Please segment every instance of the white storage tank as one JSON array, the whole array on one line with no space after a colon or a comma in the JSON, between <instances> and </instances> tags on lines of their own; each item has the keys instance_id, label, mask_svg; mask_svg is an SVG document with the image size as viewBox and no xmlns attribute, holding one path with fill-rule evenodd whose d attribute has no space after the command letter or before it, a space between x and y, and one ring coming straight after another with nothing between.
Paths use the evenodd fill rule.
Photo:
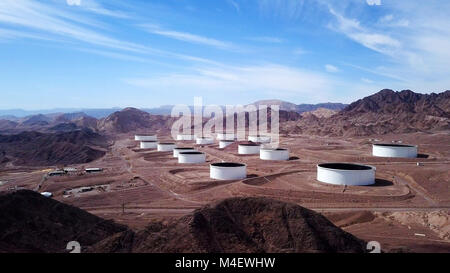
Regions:
<instances>
[{"instance_id":1,"label":"white storage tank","mask_svg":"<svg viewBox=\"0 0 450 273\"><path fill-rule=\"evenodd\" d=\"M246 164L229 162L222 162L220 163L216 163L210 164L210 178L220 180L230 180L243 179L247 177L247 173Z\"/></svg>"},{"instance_id":2,"label":"white storage tank","mask_svg":"<svg viewBox=\"0 0 450 273\"><path fill-rule=\"evenodd\" d=\"M177 136L177 140L180 141L190 141L195 140L195 136L194 135L186 134L178 134Z\"/></svg>"},{"instance_id":3,"label":"white storage tank","mask_svg":"<svg viewBox=\"0 0 450 273\"><path fill-rule=\"evenodd\" d=\"M153 149L157 148L157 143L158 145L157 141L141 141L140 144L140 148L143 149Z\"/></svg>"},{"instance_id":4,"label":"white storage tank","mask_svg":"<svg viewBox=\"0 0 450 273\"><path fill-rule=\"evenodd\" d=\"M219 148L224 148L234 143L236 141L232 140L220 140L219 143Z\"/></svg>"},{"instance_id":5,"label":"white storage tank","mask_svg":"<svg viewBox=\"0 0 450 273\"><path fill-rule=\"evenodd\" d=\"M366 165L357 164L349 163L325 163L317 165L317 180L321 182L337 185L343 185L358 186L371 185L375 183L375 174L376 168L372 166Z\"/></svg>"},{"instance_id":6,"label":"white storage tank","mask_svg":"<svg viewBox=\"0 0 450 273\"><path fill-rule=\"evenodd\" d=\"M235 134L233 133L218 133L217 135L217 139L220 140L235 140Z\"/></svg>"},{"instance_id":7,"label":"white storage tank","mask_svg":"<svg viewBox=\"0 0 450 273\"><path fill-rule=\"evenodd\" d=\"M197 137L196 142L196 144L203 145L212 144L214 143L214 139L211 137Z\"/></svg>"},{"instance_id":8,"label":"white storage tank","mask_svg":"<svg viewBox=\"0 0 450 273\"><path fill-rule=\"evenodd\" d=\"M190 164L203 163L206 161L206 154L202 152L196 151L183 151L178 153L178 163L186 163Z\"/></svg>"},{"instance_id":9,"label":"white storage tank","mask_svg":"<svg viewBox=\"0 0 450 273\"><path fill-rule=\"evenodd\" d=\"M198 151L195 148L191 147L178 147L173 149L173 157L177 158L180 151L181 152L193 152Z\"/></svg>"},{"instance_id":10,"label":"white storage tank","mask_svg":"<svg viewBox=\"0 0 450 273\"><path fill-rule=\"evenodd\" d=\"M141 135L135 135L135 141L156 141L157 139L157 135L143 135L139 134Z\"/></svg>"},{"instance_id":11,"label":"white storage tank","mask_svg":"<svg viewBox=\"0 0 450 273\"><path fill-rule=\"evenodd\" d=\"M252 136L248 136L248 141L254 142L265 143L270 143L271 141L271 137L269 136L259 135L256 135Z\"/></svg>"},{"instance_id":12,"label":"white storage tank","mask_svg":"<svg viewBox=\"0 0 450 273\"><path fill-rule=\"evenodd\" d=\"M397 144L373 144L372 149L373 156L382 157L389 157L410 158L416 158L417 156L418 151L418 147L413 145Z\"/></svg>"},{"instance_id":13,"label":"white storage tank","mask_svg":"<svg viewBox=\"0 0 450 273\"><path fill-rule=\"evenodd\" d=\"M260 145L255 143L248 143L246 144L239 144L238 147L238 154L242 154L246 155L253 154L259 154L260 152Z\"/></svg>"},{"instance_id":14,"label":"white storage tank","mask_svg":"<svg viewBox=\"0 0 450 273\"><path fill-rule=\"evenodd\" d=\"M280 148L275 149L267 148L261 148L260 151L260 159L265 160L289 160L289 151L288 149Z\"/></svg>"},{"instance_id":15,"label":"white storage tank","mask_svg":"<svg viewBox=\"0 0 450 273\"><path fill-rule=\"evenodd\" d=\"M169 151L173 151L174 148L176 148L176 144L175 143L171 143L165 142L167 143L158 143L157 148L158 151L164 152Z\"/></svg>"}]
</instances>

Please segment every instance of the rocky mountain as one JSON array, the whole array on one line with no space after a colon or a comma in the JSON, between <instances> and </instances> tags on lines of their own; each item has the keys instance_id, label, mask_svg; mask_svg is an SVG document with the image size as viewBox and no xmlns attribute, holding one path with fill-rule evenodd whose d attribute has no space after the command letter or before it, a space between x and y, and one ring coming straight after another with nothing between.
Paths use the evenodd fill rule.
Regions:
<instances>
[{"instance_id":1,"label":"rocky mountain","mask_svg":"<svg viewBox=\"0 0 450 273\"><path fill-rule=\"evenodd\" d=\"M220 253L257 253L336 252L343 252L360 253L365 252L365 242L337 227L320 214L297 205L265 198L253 198L231 198L204 207L179 219L166 223L156 222L151 224L144 230L136 232L129 230L119 233L96 244L88 249L92 252L140 252L185 253L193 252Z\"/></svg>"},{"instance_id":2,"label":"rocky mountain","mask_svg":"<svg viewBox=\"0 0 450 273\"><path fill-rule=\"evenodd\" d=\"M386 89L377 93L354 102L336 114L328 118L324 118L310 117L299 120L295 125L291 124L285 124L282 131L287 132L304 133L335 136L361 136L392 133L404 133L422 131L430 132L437 131L450 130L450 91L443 92L438 94L423 94L415 93L409 90L397 92Z\"/></svg>"},{"instance_id":3,"label":"rocky mountain","mask_svg":"<svg viewBox=\"0 0 450 273\"><path fill-rule=\"evenodd\" d=\"M302 117L307 117L311 115L312 115L319 118L328 118L332 116L337 113L338 113L338 111L324 108L318 108L318 109L311 111L302 113Z\"/></svg>"},{"instance_id":4,"label":"rocky mountain","mask_svg":"<svg viewBox=\"0 0 450 273\"><path fill-rule=\"evenodd\" d=\"M20 165L37 166L60 165L83 163L87 163L103 156L108 144L106 138L88 129L82 129L68 132L46 133L27 131L10 135L0 135L0 162L12 161L15 164Z\"/></svg>"},{"instance_id":5,"label":"rocky mountain","mask_svg":"<svg viewBox=\"0 0 450 273\"><path fill-rule=\"evenodd\" d=\"M14 192L0 192L0 253L14 253L21 252L44 253L59 253L68 252L66 249L67 243L71 241L78 241L83 248L90 246L117 233L127 230L127 227L98 217L78 208L58 202L50 198L45 197L38 193L27 190L22 190Z\"/></svg>"},{"instance_id":6,"label":"rocky mountain","mask_svg":"<svg viewBox=\"0 0 450 273\"><path fill-rule=\"evenodd\" d=\"M256 106L263 105L267 105L268 107L271 105L277 105L281 108L278 109L288 112L289 112L293 111L298 113L309 112L322 108L331 110L335 111L339 111L343 109L347 106L346 104L338 103L330 103L308 104L298 104L298 105L293 103L280 100L272 99L274 100L263 100L257 101L253 103L252 104Z\"/></svg>"},{"instance_id":7,"label":"rocky mountain","mask_svg":"<svg viewBox=\"0 0 450 273\"><path fill-rule=\"evenodd\" d=\"M99 129L99 131L110 133L121 133L136 132L140 131L145 132L170 132L171 126L175 120L179 118L171 118L170 116L152 115L148 113L135 108L130 107L114 113L103 119L99 120L97 128Z\"/></svg>"}]
</instances>

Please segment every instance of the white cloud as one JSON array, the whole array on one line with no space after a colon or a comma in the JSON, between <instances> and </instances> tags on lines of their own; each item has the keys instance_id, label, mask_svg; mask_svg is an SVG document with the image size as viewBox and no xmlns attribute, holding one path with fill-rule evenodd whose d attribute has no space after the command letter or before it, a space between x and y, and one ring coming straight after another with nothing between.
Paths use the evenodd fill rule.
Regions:
<instances>
[{"instance_id":1,"label":"white cloud","mask_svg":"<svg viewBox=\"0 0 450 273\"><path fill-rule=\"evenodd\" d=\"M261 37L251 37L247 39L250 40L259 42L272 43L283 43L283 39L275 37L263 36L259 36Z\"/></svg>"},{"instance_id":2,"label":"white cloud","mask_svg":"<svg viewBox=\"0 0 450 273\"><path fill-rule=\"evenodd\" d=\"M377 5L377 6L381 5L381 0L366 0L367 4L371 6Z\"/></svg>"},{"instance_id":3,"label":"white cloud","mask_svg":"<svg viewBox=\"0 0 450 273\"><path fill-rule=\"evenodd\" d=\"M222 49L233 49L236 47L232 43L198 35L185 32L181 32L172 30L168 30L162 29L157 26L147 24L142 26L145 30L151 33L182 41L210 46Z\"/></svg>"},{"instance_id":4,"label":"white cloud","mask_svg":"<svg viewBox=\"0 0 450 273\"><path fill-rule=\"evenodd\" d=\"M81 1L83 0L66 0L67 4L71 6L79 6L81 5Z\"/></svg>"},{"instance_id":5,"label":"white cloud","mask_svg":"<svg viewBox=\"0 0 450 273\"><path fill-rule=\"evenodd\" d=\"M338 22L337 26L331 26L331 28L346 35L348 37L358 43L372 50L385 54L393 56L401 47L401 42L394 38L393 38L386 34L381 33L377 33L366 28L362 26L358 20L346 18L331 8L329 10L332 15L334 15Z\"/></svg>"},{"instance_id":6,"label":"white cloud","mask_svg":"<svg viewBox=\"0 0 450 273\"><path fill-rule=\"evenodd\" d=\"M326 71L331 73L335 73L339 72L339 69L337 67L330 64L326 64L325 67Z\"/></svg>"},{"instance_id":7,"label":"white cloud","mask_svg":"<svg viewBox=\"0 0 450 273\"><path fill-rule=\"evenodd\" d=\"M287 93L293 95L302 95L319 96L324 94L333 85L330 79L322 74L291 67L272 64L268 64L260 66L236 66L210 67L203 67L196 69L191 73L176 73L159 76L155 76L143 78L132 78L124 79L125 82L134 86L144 87L154 90L194 90L208 92L227 92L231 91L244 92L259 92L263 93L276 92Z\"/></svg>"},{"instance_id":8,"label":"white cloud","mask_svg":"<svg viewBox=\"0 0 450 273\"><path fill-rule=\"evenodd\" d=\"M227 2L235 8L237 12L240 12L240 7L238 3L236 1L232 0L228 0Z\"/></svg>"}]
</instances>

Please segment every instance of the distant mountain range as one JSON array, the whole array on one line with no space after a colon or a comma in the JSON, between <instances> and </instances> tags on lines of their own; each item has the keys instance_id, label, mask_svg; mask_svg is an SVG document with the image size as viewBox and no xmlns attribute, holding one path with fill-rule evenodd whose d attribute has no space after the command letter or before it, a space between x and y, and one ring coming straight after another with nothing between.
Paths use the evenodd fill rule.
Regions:
<instances>
[{"instance_id":1,"label":"distant mountain range","mask_svg":"<svg viewBox=\"0 0 450 273\"><path fill-rule=\"evenodd\" d=\"M63 114L72 115L80 115L93 117L97 119L106 117L115 112L122 110L122 108L116 108L93 109L73 108L44 109L42 110L24 110L20 109L0 110L0 119L3 119L13 121L20 121L20 120L31 116L42 115L46 116L50 119L53 117ZM280 110L289 111L294 111L300 113L311 111L313 111L319 108L323 108L337 111L341 110L348 105L340 103L330 103L308 104L296 104L279 100L262 100L251 104L256 106L265 104L266 105L280 105ZM142 111L155 115L170 115L172 110L175 105L164 105L156 108L141 108ZM189 106L192 113L194 108L193 106ZM224 109L226 107L220 106Z\"/></svg>"}]
</instances>

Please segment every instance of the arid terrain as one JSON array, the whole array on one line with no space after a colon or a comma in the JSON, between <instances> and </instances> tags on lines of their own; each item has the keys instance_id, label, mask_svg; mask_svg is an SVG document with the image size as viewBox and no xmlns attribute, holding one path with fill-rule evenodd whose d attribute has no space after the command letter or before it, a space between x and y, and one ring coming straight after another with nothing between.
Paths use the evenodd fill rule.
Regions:
<instances>
[{"instance_id":1,"label":"arid terrain","mask_svg":"<svg viewBox=\"0 0 450 273\"><path fill-rule=\"evenodd\" d=\"M134 122L129 129L113 130L114 136L108 135L109 142L104 155L88 163L62 164L77 169L62 176L49 176L48 172L59 165L53 164L28 166L4 162L0 171L0 191L5 192L26 189L52 193L55 200L80 208L104 219L111 219L130 228L128 232L140 234L139 240L157 240L145 238L141 231L157 223L169 227L180 225L188 215L205 206L228 198L243 197L264 197L296 204L322 214L338 227L364 241L379 241L384 252L450 252L450 135L447 129L429 131L417 130L413 132L356 135L312 135L286 131L280 138L280 147L290 149L290 161L261 161L258 155L239 155L235 146L219 149L218 142L208 145L197 145L192 141L177 141L179 147L193 147L206 154L206 162L201 164L179 164L171 153L139 148L139 142L134 141L134 133L140 122ZM371 186L337 186L318 182L316 178L316 164L324 162L354 162L368 164L376 167L376 184ZM419 146L419 158L409 159L373 157L372 152L372 143L390 143L394 140ZM209 164L223 161L247 163L247 178L242 180L218 181L209 178ZM114 246L123 234L93 247L97 251L118 251ZM102 172L88 174L82 171L86 166L103 168ZM158 131L158 141L173 141L167 132ZM110 128L119 118L101 120L103 128ZM232 250L247 251L252 249L236 245ZM344 115L340 112L332 117L317 117L321 119L336 119L336 115ZM171 236L166 229L161 236ZM349 109L342 111L349 111L355 107L350 104ZM150 251L166 251L162 248ZM445 120L440 120L440 129ZM212 245L207 250L215 250Z\"/></svg>"}]
</instances>

